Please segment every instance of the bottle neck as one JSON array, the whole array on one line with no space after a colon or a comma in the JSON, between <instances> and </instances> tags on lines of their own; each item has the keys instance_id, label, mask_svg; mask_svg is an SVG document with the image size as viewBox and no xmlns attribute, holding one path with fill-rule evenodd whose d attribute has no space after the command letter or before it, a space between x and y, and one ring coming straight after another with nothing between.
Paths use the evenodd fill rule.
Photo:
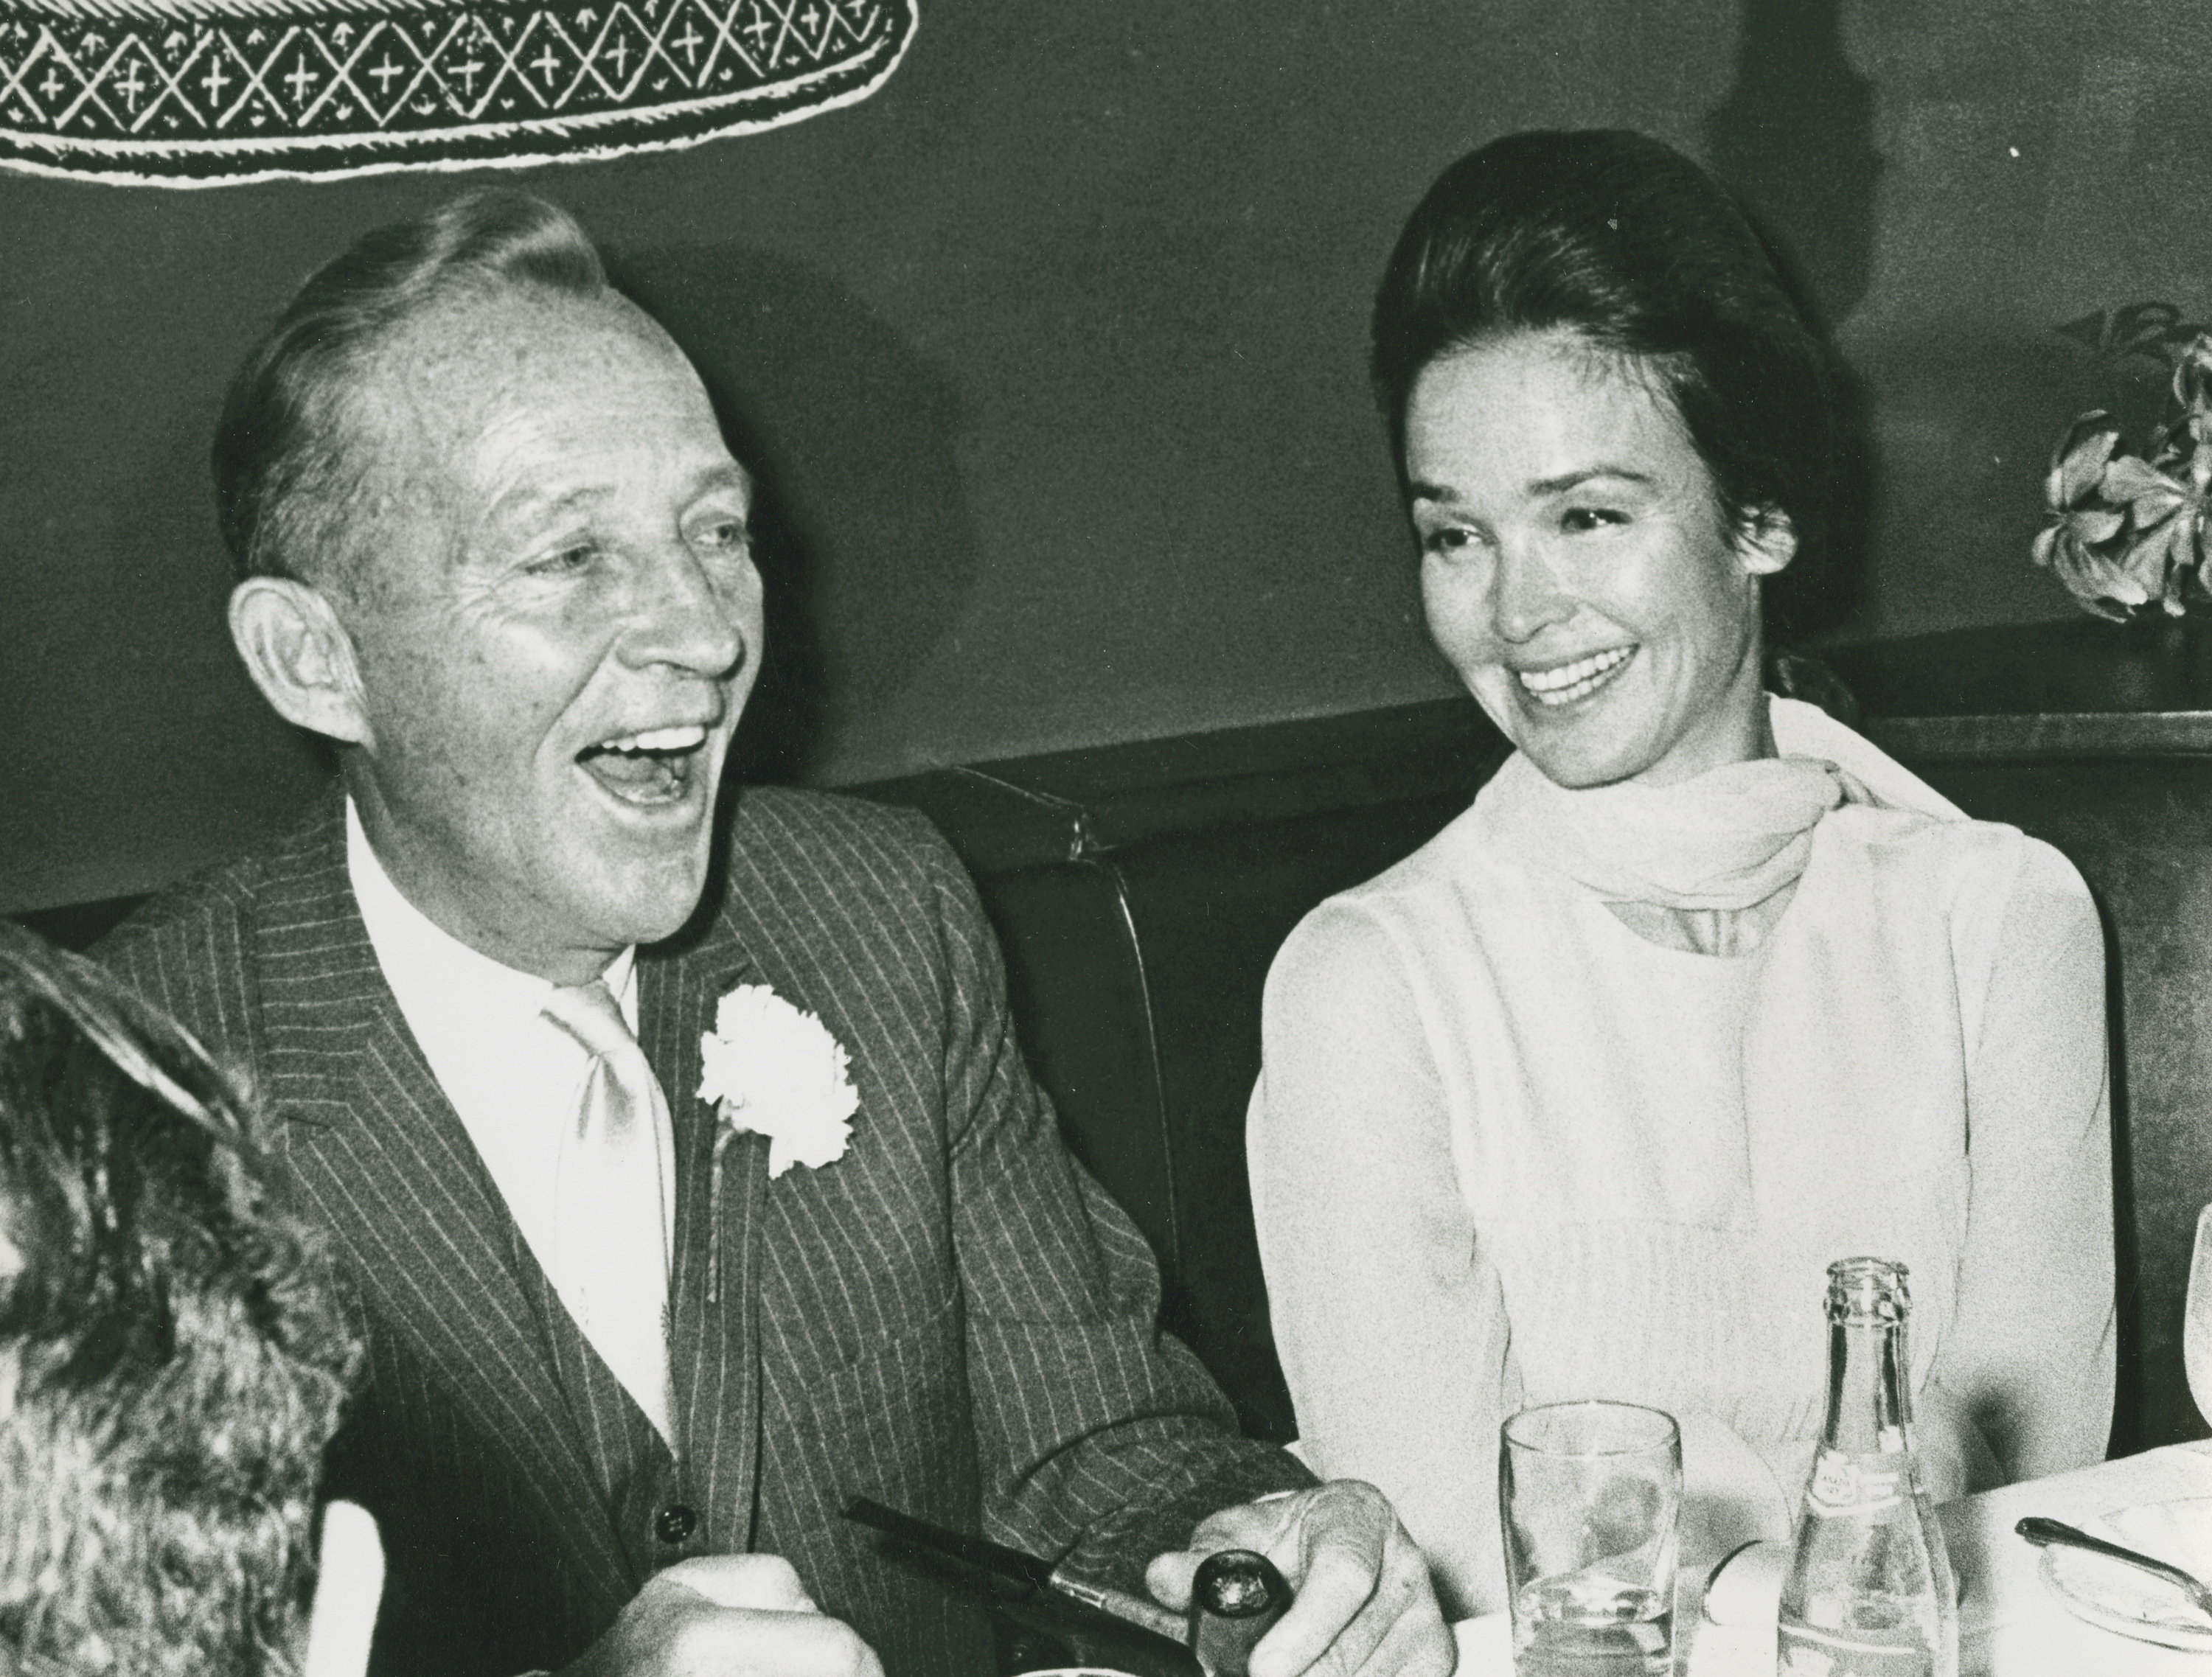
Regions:
<instances>
[{"instance_id":1,"label":"bottle neck","mask_svg":"<svg viewBox=\"0 0 2212 1677\"><path fill-rule=\"evenodd\" d=\"M1903 1451L1910 1447L1910 1390L1904 1322L1831 1320L1828 1388L1824 1442L1829 1449L1853 1454Z\"/></svg>"}]
</instances>

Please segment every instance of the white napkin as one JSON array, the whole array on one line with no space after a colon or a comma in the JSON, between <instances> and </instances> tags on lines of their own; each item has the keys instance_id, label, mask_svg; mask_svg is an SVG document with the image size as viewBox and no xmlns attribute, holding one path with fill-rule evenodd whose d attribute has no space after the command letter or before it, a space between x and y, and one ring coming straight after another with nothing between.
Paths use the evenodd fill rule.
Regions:
<instances>
[{"instance_id":1,"label":"white napkin","mask_svg":"<svg viewBox=\"0 0 2212 1677\"><path fill-rule=\"evenodd\" d=\"M1771 1626L1778 1616L1779 1598L1791 1558L1791 1545L1774 1540L1763 1540L1745 1545L1726 1559L1715 1570L1705 1588L1702 1612L1707 1621L1720 1626Z\"/></svg>"},{"instance_id":2,"label":"white napkin","mask_svg":"<svg viewBox=\"0 0 2212 1677\"><path fill-rule=\"evenodd\" d=\"M332 1501L324 1511L317 1582L302 1677L362 1677L367 1669L385 1572L385 1559L375 1521L364 1509L349 1501Z\"/></svg>"}]
</instances>

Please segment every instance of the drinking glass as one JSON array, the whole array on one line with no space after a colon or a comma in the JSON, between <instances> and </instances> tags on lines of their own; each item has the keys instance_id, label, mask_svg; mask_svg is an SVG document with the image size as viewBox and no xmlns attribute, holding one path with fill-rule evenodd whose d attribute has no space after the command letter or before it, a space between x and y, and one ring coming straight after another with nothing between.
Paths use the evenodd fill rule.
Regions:
<instances>
[{"instance_id":1,"label":"drinking glass","mask_svg":"<svg viewBox=\"0 0 2212 1677\"><path fill-rule=\"evenodd\" d=\"M1673 1418L1654 1408L1592 1400L1522 1410L1503 1425L1500 1461L1500 1502L1516 1677L1666 1677L1673 1669L1672 1631L1677 1524L1682 1483L1680 1430Z\"/></svg>"},{"instance_id":2,"label":"drinking glass","mask_svg":"<svg viewBox=\"0 0 2212 1677\"><path fill-rule=\"evenodd\" d=\"M2184 1358L2189 1388L2200 1413L2212 1419L2212 1204L2200 1212L2188 1279L2183 1333Z\"/></svg>"}]
</instances>

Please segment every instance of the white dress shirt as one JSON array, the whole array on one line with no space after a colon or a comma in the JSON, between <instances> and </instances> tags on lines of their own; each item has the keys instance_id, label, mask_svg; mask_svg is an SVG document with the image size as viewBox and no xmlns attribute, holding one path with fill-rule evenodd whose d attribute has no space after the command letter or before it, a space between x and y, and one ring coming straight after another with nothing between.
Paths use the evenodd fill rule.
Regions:
<instances>
[{"instance_id":1,"label":"white dress shirt","mask_svg":"<svg viewBox=\"0 0 2212 1677\"><path fill-rule=\"evenodd\" d=\"M347 806L347 857L349 879L379 963L410 1028L528 1244L584 1334L605 1356L581 1301L555 1266L555 1189L562 1127L575 1111L592 1059L574 1037L543 1015L551 981L501 964L453 938L409 902L384 872L349 799ZM661 1180L662 1262L672 1262L673 1142L664 1109L655 1141ZM620 953L602 975L634 1034L639 1019L635 947ZM633 1398L674 1448L665 1394L641 1392L625 1379Z\"/></svg>"}]
</instances>

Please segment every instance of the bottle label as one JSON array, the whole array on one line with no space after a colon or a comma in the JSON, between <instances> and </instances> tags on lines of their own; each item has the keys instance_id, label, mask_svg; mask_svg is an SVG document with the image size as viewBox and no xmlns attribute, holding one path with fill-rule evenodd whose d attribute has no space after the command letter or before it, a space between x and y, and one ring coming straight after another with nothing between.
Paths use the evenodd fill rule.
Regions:
<instances>
[{"instance_id":1,"label":"bottle label","mask_svg":"<svg viewBox=\"0 0 2212 1677\"><path fill-rule=\"evenodd\" d=\"M1846 1634L1826 1631L1801 1625L1785 1624L1779 1629L1778 1677L1932 1677L1936 1664L1928 1648L1913 1644L1880 1644L1860 1640Z\"/></svg>"},{"instance_id":2,"label":"bottle label","mask_svg":"<svg viewBox=\"0 0 2212 1677\"><path fill-rule=\"evenodd\" d=\"M1869 1515L1887 1510L1900 1503L1910 1490L1909 1456L1887 1454L1853 1455L1823 1447L1815 1458L1806 1499L1807 1512L1824 1517Z\"/></svg>"}]
</instances>

